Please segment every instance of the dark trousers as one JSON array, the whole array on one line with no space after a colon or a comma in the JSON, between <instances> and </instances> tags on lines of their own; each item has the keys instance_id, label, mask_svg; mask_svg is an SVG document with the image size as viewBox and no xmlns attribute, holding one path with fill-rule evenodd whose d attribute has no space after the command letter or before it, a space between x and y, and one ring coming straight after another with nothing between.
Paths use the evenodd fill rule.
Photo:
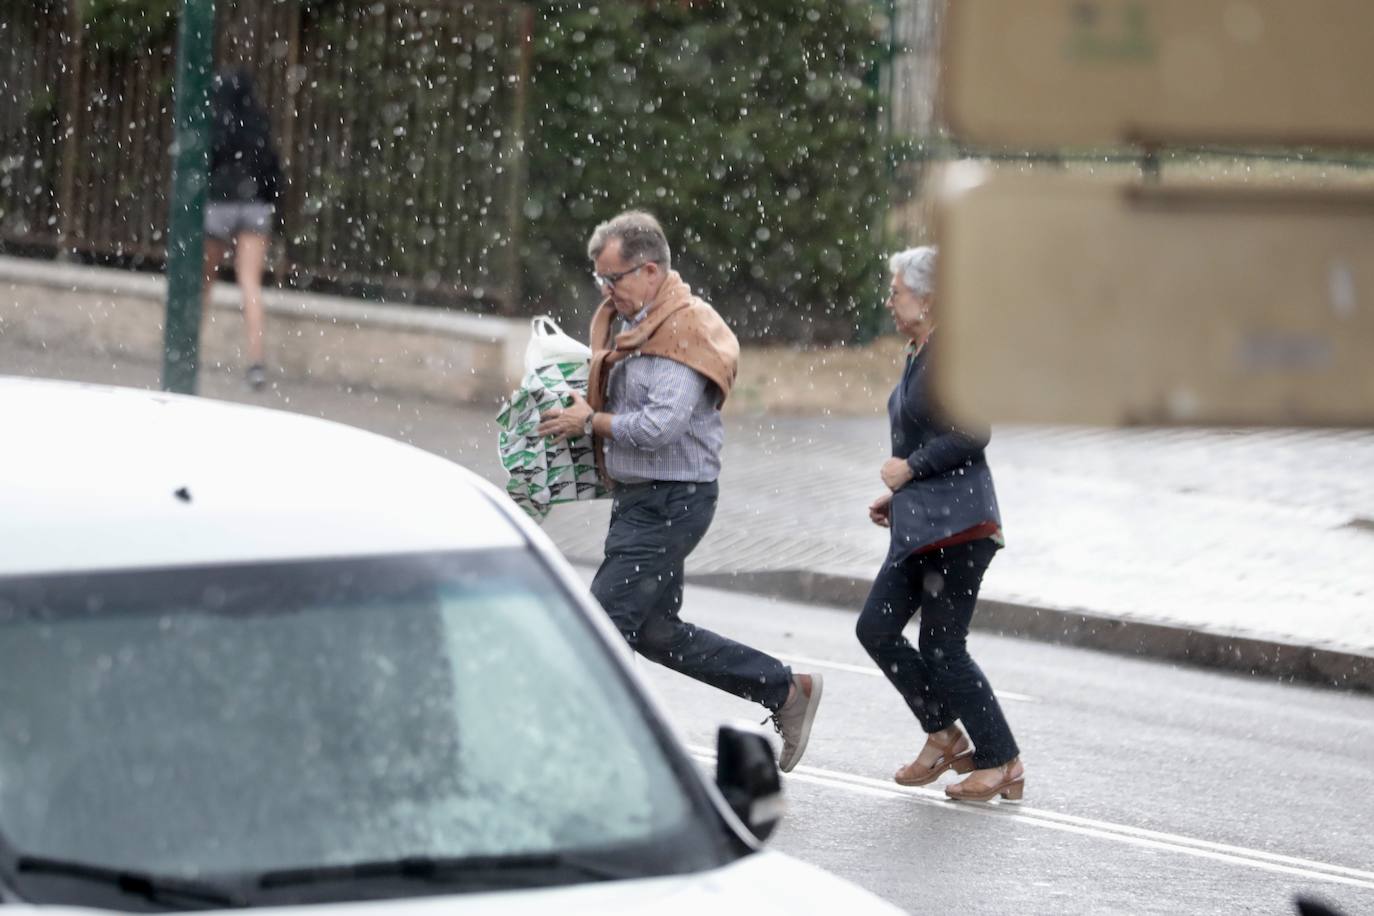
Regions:
<instances>
[{"instance_id":1,"label":"dark trousers","mask_svg":"<svg viewBox=\"0 0 1374 916\"><path fill-rule=\"evenodd\" d=\"M885 565L874 583L855 628L859 641L914 712L926 734L940 731L960 720L975 746L974 763L979 768L998 767L1020 753L989 682L967 651L966 639L982 578L998 546L987 538L927 553L914 555L899 563ZM904 626L919 612L918 644L914 648L903 635Z\"/></svg>"},{"instance_id":2,"label":"dark trousers","mask_svg":"<svg viewBox=\"0 0 1374 916\"><path fill-rule=\"evenodd\" d=\"M604 558L590 589L632 647L646 658L730 693L760 703L775 711L785 702L791 681L791 671L775 658L684 621L679 616L683 597L684 561L709 529L714 514L718 492L717 483L656 482L616 487Z\"/></svg>"}]
</instances>

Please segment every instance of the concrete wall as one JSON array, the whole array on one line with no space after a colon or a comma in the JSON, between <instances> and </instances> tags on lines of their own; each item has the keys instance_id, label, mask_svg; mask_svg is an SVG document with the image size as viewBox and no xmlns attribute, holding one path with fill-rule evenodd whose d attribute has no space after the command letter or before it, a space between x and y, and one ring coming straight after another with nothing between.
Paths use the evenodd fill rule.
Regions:
<instances>
[{"instance_id":1,"label":"concrete wall","mask_svg":"<svg viewBox=\"0 0 1374 916\"><path fill-rule=\"evenodd\" d=\"M403 305L386 305L285 290L266 290L267 360L271 369L291 377L345 384L365 389L411 392L450 402L496 402L518 385L529 330L527 322ZM148 362L162 362L166 283L163 276L0 256L0 336L32 348L52 348ZM236 286L220 282L202 322L201 372L242 372L245 337Z\"/></svg>"}]
</instances>

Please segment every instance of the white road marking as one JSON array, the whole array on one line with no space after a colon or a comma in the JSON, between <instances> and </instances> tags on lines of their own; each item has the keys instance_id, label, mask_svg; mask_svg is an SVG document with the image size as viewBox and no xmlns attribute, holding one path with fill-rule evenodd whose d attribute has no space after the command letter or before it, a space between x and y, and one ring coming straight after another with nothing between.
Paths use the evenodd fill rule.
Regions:
<instances>
[{"instance_id":1,"label":"white road marking","mask_svg":"<svg viewBox=\"0 0 1374 916\"><path fill-rule=\"evenodd\" d=\"M1374 872L1173 834L1038 809L1023 804L1001 802L988 804L952 802L938 789L900 787L885 781L842 772L800 765L784 779L844 790L871 797L897 798L962 814L1008 818L1035 826L1131 845L1160 850L1283 874L1374 890ZM715 753L706 747L690 746L691 754L704 761L714 761Z\"/></svg>"},{"instance_id":2,"label":"white road marking","mask_svg":"<svg viewBox=\"0 0 1374 916\"><path fill-rule=\"evenodd\" d=\"M768 652L773 656L783 661L799 664L833 669L868 676L880 678L884 677L880 670L872 665L864 666L775 652ZM1028 695L1006 691L995 690L995 695L1001 700L1032 703L1039 702L1037 698Z\"/></svg>"}]
</instances>

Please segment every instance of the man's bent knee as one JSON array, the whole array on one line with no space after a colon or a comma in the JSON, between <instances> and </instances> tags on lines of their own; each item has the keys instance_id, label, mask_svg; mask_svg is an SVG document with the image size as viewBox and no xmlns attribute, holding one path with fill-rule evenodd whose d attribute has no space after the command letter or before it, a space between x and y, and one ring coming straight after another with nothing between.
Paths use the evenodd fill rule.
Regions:
<instances>
[{"instance_id":1,"label":"man's bent knee","mask_svg":"<svg viewBox=\"0 0 1374 916\"><path fill-rule=\"evenodd\" d=\"M590 590L597 602L632 648L637 648L640 640L638 615L624 608L624 594L618 594L619 590L602 585L599 580L593 582Z\"/></svg>"},{"instance_id":2,"label":"man's bent knee","mask_svg":"<svg viewBox=\"0 0 1374 916\"><path fill-rule=\"evenodd\" d=\"M668 661L680 653L684 644L691 641L692 626L683 622L660 619L651 619L642 626L631 644L640 653L650 660L662 663Z\"/></svg>"},{"instance_id":3,"label":"man's bent knee","mask_svg":"<svg viewBox=\"0 0 1374 916\"><path fill-rule=\"evenodd\" d=\"M629 616L610 613L608 615L617 629L633 650L642 651L643 633L636 621Z\"/></svg>"}]
</instances>

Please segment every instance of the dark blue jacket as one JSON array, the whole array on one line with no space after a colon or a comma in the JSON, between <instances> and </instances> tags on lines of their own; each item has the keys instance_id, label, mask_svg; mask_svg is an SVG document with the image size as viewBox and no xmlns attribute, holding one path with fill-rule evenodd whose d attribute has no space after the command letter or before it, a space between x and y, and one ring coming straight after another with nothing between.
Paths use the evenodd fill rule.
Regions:
<instances>
[{"instance_id":1,"label":"dark blue jacket","mask_svg":"<svg viewBox=\"0 0 1374 916\"><path fill-rule=\"evenodd\" d=\"M888 400L893 456L906 459L916 477L896 492L891 505L891 547L887 562L898 562L919 549L986 522L1001 523L991 473L983 454L990 437L988 430L971 431L957 428L938 413L931 399L929 373L932 341L907 360L901 381Z\"/></svg>"}]
</instances>

